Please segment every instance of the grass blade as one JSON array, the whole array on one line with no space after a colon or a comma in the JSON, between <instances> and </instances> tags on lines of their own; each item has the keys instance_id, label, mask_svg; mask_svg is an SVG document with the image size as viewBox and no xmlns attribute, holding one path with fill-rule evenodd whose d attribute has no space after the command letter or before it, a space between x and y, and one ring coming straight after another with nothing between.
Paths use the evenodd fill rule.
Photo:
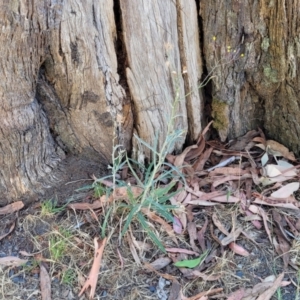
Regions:
<instances>
[{"instance_id":1,"label":"grass blade","mask_svg":"<svg viewBox=\"0 0 300 300\"><path fill-rule=\"evenodd\" d=\"M161 242L158 238L153 231L151 231L149 227L145 218L141 212L138 212L137 215L137 217L144 230L145 230L154 243L159 247L159 249L165 253L167 253L166 252L165 248Z\"/></svg>"}]
</instances>

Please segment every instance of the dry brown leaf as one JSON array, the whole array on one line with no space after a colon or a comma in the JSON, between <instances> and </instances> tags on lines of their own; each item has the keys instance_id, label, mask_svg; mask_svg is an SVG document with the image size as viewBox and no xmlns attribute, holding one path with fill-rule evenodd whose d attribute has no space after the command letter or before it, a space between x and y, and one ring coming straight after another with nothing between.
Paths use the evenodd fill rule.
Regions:
<instances>
[{"instance_id":1,"label":"dry brown leaf","mask_svg":"<svg viewBox=\"0 0 300 300\"><path fill-rule=\"evenodd\" d=\"M236 141L231 142L231 144L229 148L231 150L236 150L240 151L245 149L246 145L255 137L259 134L258 131L254 130L250 130L252 131L249 131L243 136L236 139L234 140Z\"/></svg>"},{"instance_id":2,"label":"dry brown leaf","mask_svg":"<svg viewBox=\"0 0 300 300\"><path fill-rule=\"evenodd\" d=\"M179 248L168 248L164 249L168 252L175 253L182 253L190 255L199 255L199 252L197 252L185 249Z\"/></svg>"},{"instance_id":3,"label":"dry brown leaf","mask_svg":"<svg viewBox=\"0 0 300 300\"><path fill-rule=\"evenodd\" d=\"M143 190L142 188L134 186L128 186L130 185L126 186L118 187L113 191L112 196L108 197L105 195L102 196L97 200L103 205L101 206L106 205L114 201L115 200L121 200L128 201L128 189L130 189L131 194L136 198L142 194Z\"/></svg>"},{"instance_id":4,"label":"dry brown leaf","mask_svg":"<svg viewBox=\"0 0 300 300\"><path fill-rule=\"evenodd\" d=\"M0 241L8 235L14 230L16 222L14 221L11 226L8 232L0 236Z\"/></svg>"},{"instance_id":5,"label":"dry brown leaf","mask_svg":"<svg viewBox=\"0 0 300 300\"><path fill-rule=\"evenodd\" d=\"M246 257L250 255L250 253L241 246L237 244L234 242L233 242L229 244L229 248L236 254Z\"/></svg>"},{"instance_id":6,"label":"dry brown leaf","mask_svg":"<svg viewBox=\"0 0 300 300\"><path fill-rule=\"evenodd\" d=\"M290 230L294 236L295 237L299 237L300 235L299 231L296 228L296 224L291 221L288 216L284 215L286 216L284 216L287 223L290 229Z\"/></svg>"},{"instance_id":7,"label":"dry brown leaf","mask_svg":"<svg viewBox=\"0 0 300 300\"><path fill-rule=\"evenodd\" d=\"M140 259L138 255L132 239L132 235L129 231L129 233L127 233L127 239L130 250L135 262L136 262L137 265L141 265L141 263Z\"/></svg>"},{"instance_id":8,"label":"dry brown leaf","mask_svg":"<svg viewBox=\"0 0 300 300\"><path fill-rule=\"evenodd\" d=\"M103 207L103 203L101 201L97 200L92 203L71 203L67 205L68 208L76 210L93 210L98 209Z\"/></svg>"},{"instance_id":9,"label":"dry brown leaf","mask_svg":"<svg viewBox=\"0 0 300 300\"><path fill-rule=\"evenodd\" d=\"M36 254L29 253L26 251L21 251L23 250L19 251L19 252L22 256L26 256L31 257L35 256Z\"/></svg>"},{"instance_id":10,"label":"dry brown leaf","mask_svg":"<svg viewBox=\"0 0 300 300\"><path fill-rule=\"evenodd\" d=\"M138 249L143 252L144 251L150 252L149 251L154 247L149 243L144 242L146 241L139 241L135 239L135 245L137 248Z\"/></svg>"},{"instance_id":11,"label":"dry brown leaf","mask_svg":"<svg viewBox=\"0 0 300 300\"><path fill-rule=\"evenodd\" d=\"M238 238L242 231L242 228L239 228L237 229L229 234L229 235L222 239L221 242L222 245L225 246L231 243L232 242L236 241L237 237Z\"/></svg>"},{"instance_id":12,"label":"dry brown leaf","mask_svg":"<svg viewBox=\"0 0 300 300\"><path fill-rule=\"evenodd\" d=\"M185 159L188 161L189 161L201 155L203 152L205 148L205 141L206 140L202 139L201 140L198 147L189 151L189 154L188 152Z\"/></svg>"},{"instance_id":13,"label":"dry brown leaf","mask_svg":"<svg viewBox=\"0 0 300 300\"><path fill-rule=\"evenodd\" d=\"M206 201L207 200L211 200L213 198L220 196L226 195L226 191L216 191L208 193L207 193L200 191L195 192L190 190L189 188L185 188L190 192L191 197L189 199L185 199L184 202L185 203L189 203L192 199L195 200L195 195L197 197L196 200L202 200ZM192 196L193 194L194 196Z\"/></svg>"},{"instance_id":14,"label":"dry brown leaf","mask_svg":"<svg viewBox=\"0 0 300 300\"><path fill-rule=\"evenodd\" d=\"M293 161L295 161L296 160L293 152L290 152L288 148L277 142L272 140L267 140L266 143L266 148L268 153L275 156L282 156L287 159Z\"/></svg>"},{"instance_id":15,"label":"dry brown leaf","mask_svg":"<svg viewBox=\"0 0 300 300\"><path fill-rule=\"evenodd\" d=\"M170 289L170 292L168 300L181 300L180 291L181 293L181 286L177 280L173 280L172 285Z\"/></svg>"},{"instance_id":16,"label":"dry brown leaf","mask_svg":"<svg viewBox=\"0 0 300 300\"><path fill-rule=\"evenodd\" d=\"M197 144L199 144L199 142L201 139L205 139L205 135L208 131L213 122L214 121L210 121L203 130L201 134L198 139Z\"/></svg>"},{"instance_id":17,"label":"dry brown leaf","mask_svg":"<svg viewBox=\"0 0 300 300\"><path fill-rule=\"evenodd\" d=\"M184 204L188 203L192 198L192 194L190 193L188 193L184 200L181 202Z\"/></svg>"},{"instance_id":18,"label":"dry brown leaf","mask_svg":"<svg viewBox=\"0 0 300 300\"><path fill-rule=\"evenodd\" d=\"M171 198L174 198L176 202L177 203L181 203L187 196L187 192L184 190L181 191L176 195L173 197ZM181 186L179 186L178 189L179 190L183 187Z\"/></svg>"},{"instance_id":19,"label":"dry brown leaf","mask_svg":"<svg viewBox=\"0 0 300 300\"><path fill-rule=\"evenodd\" d=\"M179 220L181 224L182 228L182 232L184 232L186 228L187 224L187 219L185 210L185 206L182 204L180 203L184 200L182 199L179 203L177 199L178 198L172 197L169 199L172 205L177 206L177 208L173 209L173 213ZM184 191L185 192L185 196L186 196L186 192ZM173 226L174 228L174 225Z\"/></svg>"},{"instance_id":20,"label":"dry brown leaf","mask_svg":"<svg viewBox=\"0 0 300 300\"><path fill-rule=\"evenodd\" d=\"M259 214L263 219L264 226L270 241L272 244L272 239L270 230L268 226L268 222L269 220L266 212L260 207L254 205L250 205L249 208L250 211L256 214Z\"/></svg>"},{"instance_id":21,"label":"dry brown leaf","mask_svg":"<svg viewBox=\"0 0 300 300\"><path fill-rule=\"evenodd\" d=\"M214 281L219 280L222 276L222 274L214 275L206 275L206 274L194 269L191 269L189 273L189 278L201 278L205 281Z\"/></svg>"},{"instance_id":22,"label":"dry brown leaf","mask_svg":"<svg viewBox=\"0 0 300 300\"><path fill-rule=\"evenodd\" d=\"M205 234L207 229L208 221L208 220L205 216L205 222L200 231L197 232L197 238L200 246L203 253L206 251L205 238Z\"/></svg>"},{"instance_id":23,"label":"dry brown leaf","mask_svg":"<svg viewBox=\"0 0 300 300\"><path fill-rule=\"evenodd\" d=\"M237 197L231 195L227 196L229 195L222 195L224 196L220 196L211 198L211 200L217 202L226 204L227 203L239 203L240 201L241 200Z\"/></svg>"},{"instance_id":24,"label":"dry brown leaf","mask_svg":"<svg viewBox=\"0 0 300 300\"><path fill-rule=\"evenodd\" d=\"M261 217L255 214L252 214L250 211L248 216L247 214L247 216L243 218L243 220L248 221L261 221L262 219Z\"/></svg>"},{"instance_id":25,"label":"dry brown leaf","mask_svg":"<svg viewBox=\"0 0 300 300\"><path fill-rule=\"evenodd\" d=\"M299 208L292 203L287 203L279 202L277 203L273 202L271 203L263 200L259 198L256 198L253 202L253 203L263 205L275 207L280 207L295 210L299 210Z\"/></svg>"},{"instance_id":26,"label":"dry brown leaf","mask_svg":"<svg viewBox=\"0 0 300 300\"><path fill-rule=\"evenodd\" d=\"M87 280L86 281L79 294L79 298L89 287L90 289L89 297L91 300L94 296L96 288L98 278L98 274L100 267L103 254L104 250L107 240L106 236L103 240L97 239L99 238L94 238L94 245L95 251L93 264L91 269Z\"/></svg>"},{"instance_id":27,"label":"dry brown leaf","mask_svg":"<svg viewBox=\"0 0 300 300\"><path fill-rule=\"evenodd\" d=\"M264 138L260 137L256 137L251 140L254 142L258 142L264 145L266 144L266 140Z\"/></svg>"},{"instance_id":28,"label":"dry brown leaf","mask_svg":"<svg viewBox=\"0 0 300 300\"><path fill-rule=\"evenodd\" d=\"M279 287L281 286L281 283L283 279L284 275L284 273L281 273L277 278L271 287L261 294L257 299L258 300L267 300L271 299L271 298Z\"/></svg>"},{"instance_id":29,"label":"dry brown leaf","mask_svg":"<svg viewBox=\"0 0 300 300\"><path fill-rule=\"evenodd\" d=\"M253 182L257 185L261 184L260 183L260 180L258 176L256 168L252 168L254 167L250 168L250 174L251 172Z\"/></svg>"},{"instance_id":30,"label":"dry brown leaf","mask_svg":"<svg viewBox=\"0 0 300 300\"><path fill-rule=\"evenodd\" d=\"M49 275L43 263L41 263L40 266L40 284L42 300L51 300L51 280Z\"/></svg>"},{"instance_id":31,"label":"dry brown leaf","mask_svg":"<svg viewBox=\"0 0 300 300\"><path fill-rule=\"evenodd\" d=\"M150 265L154 268L152 269L159 270L165 267L171 263L173 261L168 257L161 257L150 263ZM167 248L166 251L168 251Z\"/></svg>"},{"instance_id":32,"label":"dry brown leaf","mask_svg":"<svg viewBox=\"0 0 300 300\"><path fill-rule=\"evenodd\" d=\"M225 228L221 222L218 218L216 212L214 212L212 216L212 219L215 226L224 234L228 236L229 234L229 233L226 228Z\"/></svg>"},{"instance_id":33,"label":"dry brown leaf","mask_svg":"<svg viewBox=\"0 0 300 300\"><path fill-rule=\"evenodd\" d=\"M180 155L177 155L173 164L177 167L181 167L183 164L186 156L189 151L193 149L198 148L198 146L197 145L194 145L190 146L186 148L185 149Z\"/></svg>"},{"instance_id":34,"label":"dry brown leaf","mask_svg":"<svg viewBox=\"0 0 300 300\"><path fill-rule=\"evenodd\" d=\"M212 186L215 187L216 187L226 182L231 181L240 181L248 178L252 178L252 174L247 173L241 176L237 176L233 175L226 176L220 179L216 180L214 180Z\"/></svg>"},{"instance_id":35,"label":"dry brown leaf","mask_svg":"<svg viewBox=\"0 0 300 300\"><path fill-rule=\"evenodd\" d=\"M0 210L0 215L9 214L19 210L23 208L24 207L24 203L21 201L16 201L16 202L9 204L4 207L1 207Z\"/></svg>"},{"instance_id":36,"label":"dry brown leaf","mask_svg":"<svg viewBox=\"0 0 300 300\"><path fill-rule=\"evenodd\" d=\"M263 280L263 282L257 284L251 289L246 289L245 294L245 295L243 298L243 300L253 300L257 299L258 296L269 288L272 287L274 280L275 282L275 276L273 280L271 277L271 275ZM290 282L284 281L282 281L280 285L282 287L286 286L290 284Z\"/></svg>"},{"instance_id":37,"label":"dry brown leaf","mask_svg":"<svg viewBox=\"0 0 300 300\"><path fill-rule=\"evenodd\" d=\"M195 241L196 239L197 241L197 233L196 224L193 222L189 222L187 228L190 240L190 244L192 248L194 251L199 253L200 251L200 249L196 246Z\"/></svg>"},{"instance_id":38,"label":"dry brown leaf","mask_svg":"<svg viewBox=\"0 0 300 300\"><path fill-rule=\"evenodd\" d=\"M191 297L185 297L181 290L181 300L198 300L209 299L206 297L211 296L217 294L223 291L223 288L215 288L217 289L212 289L207 291L198 293L198 294Z\"/></svg>"},{"instance_id":39,"label":"dry brown leaf","mask_svg":"<svg viewBox=\"0 0 300 300\"><path fill-rule=\"evenodd\" d=\"M185 204L197 205L202 206L215 206L220 204L216 202L211 202L203 200L201 200L195 199L197 200L192 200Z\"/></svg>"},{"instance_id":40,"label":"dry brown leaf","mask_svg":"<svg viewBox=\"0 0 300 300\"><path fill-rule=\"evenodd\" d=\"M122 187L118 187L114 190L113 195L112 195L114 199L119 200L128 200L128 190L129 188L132 194L135 198L141 195L143 191L143 189L139 187L133 186L124 186Z\"/></svg>"},{"instance_id":41,"label":"dry brown leaf","mask_svg":"<svg viewBox=\"0 0 300 300\"><path fill-rule=\"evenodd\" d=\"M214 148L208 148L205 152L201 154L201 155L194 164L193 167L194 171L197 172L202 171L206 162L210 156L213 149Z\"/></svg>"},{"instance_id":42,"label":"dry brown leaf","mask_svg":"<svg viewBox=\"0 0 300 300\"><path fill-rule=\"evenodd\" d=\"M9 266L20 266L25 264L29 261L28 260L17 258L19 257L10 256L6 256L8 257L1 257L0 260L0 265Z\"/></svg>"},{"instance_id":43,"label":"dry brown leaf","mask_svg":"<svg viewBox=\"0 0 300 300\"><path fill-rule=\"evenodd\" d=\"M274 246L276 251L280 256L283 260L284 264L284 270L286 269L290 261L290 251L291 247L284 237L282 231L277 228L275 228L274 231L278 239L279 243L278 244L274 236L273 240Z\"/></svg>"},{"instance_id":44,"label":"dry brown leaf","mask_svg":"<svg viewBox=\"0 0 300 300\"><path fill-rule=\"evenodd\" d=\"M230 175L234 175L239 176L246 174L249 174L249 169L246 169L244 170L238 167L219 167L221 168L217 168L209 173L209 176L212 176L221 174L226 176Z\"/></svg>"},{"instance_id":45,"label":"dry brown leaf","mask_svg":"<svg viewBox=\"0 0 300 300\"><path fill-rule=\"evenodd\" d=\"M232 293L228 296L227 300L239 300L243 299L243 298L245 294L245 289L243 288L240 289Z\"/></svg>"},{"instance_id":46,"label":"dry brown leaf","mask_svg":"<svg viewBox=\"0 0 300 300\"><path fill-rule=\"evenodd\" d=\"M172 281L177 280L176 277L165 273L161 273L156 270L148 263L144 263L144 267L148 270L157 274L157 275L162 277L168 280Z\"/></svg>"},{"instance_id":47,"label":"dry brown leaf","mask_svg":"<svg viewBox=\"0 0 300 300\"><path fill-rule=\"evenodd\" d=\"M162 225L162 227L172 239L177 245L178 243L178 242L174 232L172 226L169 224L164 220L160 217L158 216L153 212L146 208L142 208L141 210L147 217L153 221L158 223Z\"/></svg>"},{"instance_id":48,"label":"dry brown leaf","mask_svg":"<svg viewBox=\"0 0 300 300\"><path fill-rule=\"evenodd\" d=\"M286 233L284 229L284 222L282 218L282 217L278 211L274 210L272 210L272 213L273 219L275 222L280 233L281 234L282 234L285 239L290 242L290 240Z\"/></svg>"}]
</instances>

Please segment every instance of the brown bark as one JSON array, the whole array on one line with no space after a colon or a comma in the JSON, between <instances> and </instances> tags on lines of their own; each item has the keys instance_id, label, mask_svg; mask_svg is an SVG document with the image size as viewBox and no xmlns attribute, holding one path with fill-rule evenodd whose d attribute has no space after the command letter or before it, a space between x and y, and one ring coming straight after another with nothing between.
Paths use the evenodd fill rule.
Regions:
<instances>
[{"instance_id":1,"label":"brown bark","mask_svg":"<svg viewBox=\"0 0 300 300\"><path fill-rule=\"evenodd\" d=\"M241 135L251 128L261 126L269 136L283 143L297 153L300 153L300 146L298 139L300 132L299 124L300 120L298 91L300 86L300 80L298 75L300 51L299 45L300 1L296 0L287 2L283 0L265 1L201 1L201 16L203 20L204 44L204 54L206 61L206 66L213 76L213 114L218 121L214 123L218 129L223 140ZM226 111L223 115L217 110Z\"/></svg>"},{"instance_id":2,"label":"brown bark","mask_svg":"<svg viewBox=\"0 0 300 300\"><path fill-rule=\"evenodd\" d=\"M63 160L66 154L82 155L106 163L111 160L113 145L122 144L126 150L150 152L144 148L140 149L133 133L152 145L155 134L159 132L159 147L165 138L172 104L178 92L181 99L174 127L186 130L186 134L176 143L174 150L180 151L185 141L195 141L206 121L204 116L211 110L211 116L222 140L234 138L258 126L263 127L269 135L299 153L300 149L298 141L300 119L298 93L300 84L298 74L300 50L299 33L300 0L291 0L287 6L284 0L242 1L233 0L219 1L174 0L103 0L81 1L77 0L41 1L14 1L8 4L3 0L0 12L2 31L0 37L1 52L0 89L2 97L0 115L2 121L0 125L0 191L4 195L2 202L11 201L25 194L33 194L54 183L52 172ZM203 71L203 65L212 78L209 88L199 89ZM201 23L198 15L197 4L200 8Z\"/></svg>"}]
</instances>

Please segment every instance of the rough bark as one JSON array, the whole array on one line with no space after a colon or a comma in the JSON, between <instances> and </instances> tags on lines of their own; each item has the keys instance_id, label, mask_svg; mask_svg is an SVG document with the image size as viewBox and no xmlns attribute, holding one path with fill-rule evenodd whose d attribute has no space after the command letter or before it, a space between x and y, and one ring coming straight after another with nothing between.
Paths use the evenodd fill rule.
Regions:
<instances>
[{"instance_id":1,"label":"rough bark","mask_svg":"<svg viewBox=\"0 0 300 300\"><path fill-rule=\"evenodd\" d=\"M298 139L300 132L299 124L300 120L298 91L300 86L299 68L300 46L299 48L300 0L287 1L283 0L244 1L228 0L226 1L201 1L201 16L203 20L204 44L204 54L208 71L212 72L213 79L212 106L213 110L212 114L216 121L214 126L218 129L222 139L231 138L244 134L248 130L257 126L264 128L269 137L278 140L299 154L300 146Z\"/></svg>"},{"instance_id":2,"label":"rough bark","mask_svg":"<svg viewBox=\"0 0 300 300\"><path fill-rule=\"evenodd\" d=\"M159 148L166 135L172 103L178 92L181 99L174 127L184 129L186 134L175 146L175 151L180 151L184 143L196 140L205 122L204 115L210 111L216 128L222 140L234 138L258 126L263 127L269 135L299 153L300 147L297 138L300 132L300 121L298 93L300 84L298 74L300 50L299 26L300 0L244 1L231 0L219 1L175 0L100 0L82 1L76 0L14 1L6 2L2 0L0 14L2 30L0 37L1 52L0 87L1 91L0 128L0 191L3 196L1 204L26 194L33 194L52 184L56 179L50 174L70 154L82 155L106 163L111 160L113 145L120 144L129 151L147 151L139 148L133 133L152 145L155 134L159 133ZM204 68L212 78L209 88L199 89ZM197 4L200 8L200 25Z\"/></svg>"},{"instance_id":3,"label":"rough bark","mask_svg":"<svg viewBox=\"0 0 300 300\"><path fill-rule=\"evenodd\" d=\"M0 70L1 104L0 115L1 119L0 128L0 147L1 151L0 162L0 188L1 196L0 205L8 200L14 199L29 192L43 188L44 179L59 162L59 150L55 145L49 130L48 121L35 96L39 68L45 56L46 37L44 33L47 29L47 22L43 13L46 8L42 5L28 6L15 1L1 6L0 14L1 26L1 66Z\"/></svg>"},{"instance_id":4,"label":"rough bark","mask_svg":"<svg viewBox=\"0 0 300 300\"><path fill-rule=\"evenodd\" d=\"M151 144L155 135L159 132L159 144L165 139L167 126L170 119L171 107L178 92L181 100L178 110L178 116L175 127L187 130L194 141L201 130L201 100L198 86L202 73L200 54L196 6L194 1L155 1L121 0L122 32L127 54L128 63L126 73L131 96L133 101L134 121L134 126L139 137ZM185 140L185 135L174 148L180 150Z\"/></svg>"}]
</instances>

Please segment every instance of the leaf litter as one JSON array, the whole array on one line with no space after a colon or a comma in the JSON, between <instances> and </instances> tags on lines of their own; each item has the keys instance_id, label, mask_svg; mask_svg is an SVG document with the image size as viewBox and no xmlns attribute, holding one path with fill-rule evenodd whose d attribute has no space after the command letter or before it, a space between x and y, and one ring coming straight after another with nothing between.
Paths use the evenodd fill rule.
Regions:
<instances>
[{"instance_id":1,"label":"leaf litter","mask_svg":"<svg viewBox=\"0 0 300 300\"><path fill-rule=\"evenodd\" d=\"M209 129L209 124L200 136L196 144L187 148L179 155L167 155L168 167L159 171L154 178L162 178L161 173L166 172L174 173L178 167L184 175L184 180L161 180L156 182L157 189L169 195L169 214L165 214L159 205L155 211L145 205L140 207L134 212L141 219L142 228L137 222L128 223L124 241L137 268L160 278L157 284L156 296L160 294L162 299L191 300L202 299L271 299L280 288L297 284L297 269L300 265L300 244L299 239L300 225L298 221L300 214L300 205L295 195L299 190L299 175L297 162L293 153L279 143L266 139L261 130L254 130L224 146L216 141L207 141L205 137ZM67 205L71 211L90 212L91 219L85 219L84 224L91 224L107 211L109 206L129 205L143 194L143 189L125 164L118 175L124 183L122 187L107 179L103 180L94 178L97 183L111 190L88 202L73 202ZM94 238L95 253L93 262L87 279L81 278L80 296L85 293L92 300L96 292L106 287L99 285L101 273L102 257L111 254L105 245L109 245L113 240L122 246L122 219L126 220L126 215L115 216L112 214L101 221L106 222L106 236ZM264 258L266 245L275 259L268 271L274 270L273 280L268 280L269 272L260 283L251 284L242 274L248 270L239 270L238 262L255 263L259 266L259 262L254 253L258 253ZM122 250L118 246L114 259L120 263L122 273L126 270L128 257L124 260ZM3 213L12 213L22 208L22 203L4 208ZM1 258L6 266L18 264L19 258ZM137 290L135 299L143 299ZM77 238L77 244L80 249L82 240ZM162 248L157 245L157 241L161 242ZM8 234L15 228L13 224ZM145 175L141 174L141 182ZM172 215L172 223L168 215ZM41 264L41 272L45 272ZM283 268L279 267L282 260ZM150 228L148 233L145 228Z\"/></svg>"}]
</instances>

